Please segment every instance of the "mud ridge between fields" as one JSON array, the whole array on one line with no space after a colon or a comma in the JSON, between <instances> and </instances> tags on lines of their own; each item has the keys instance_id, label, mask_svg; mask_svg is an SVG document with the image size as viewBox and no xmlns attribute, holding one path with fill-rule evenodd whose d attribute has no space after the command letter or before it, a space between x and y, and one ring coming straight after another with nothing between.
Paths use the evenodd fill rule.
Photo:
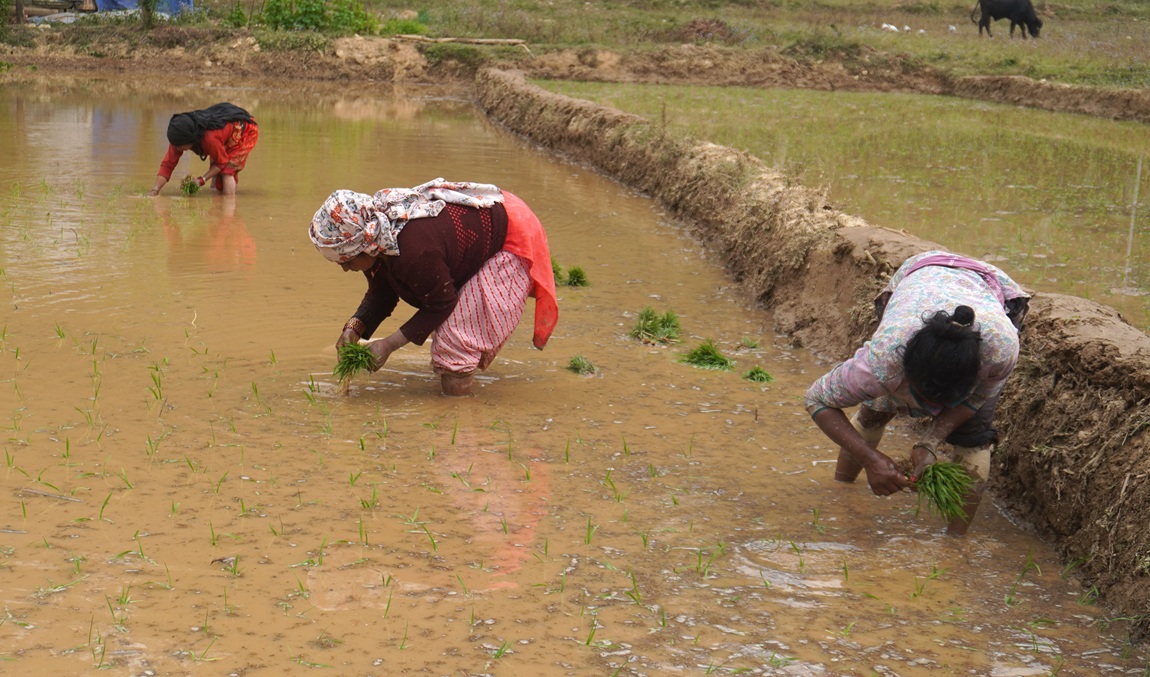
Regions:
<instances>
[{"instance_id":1,"label":"mud ridge between fields","mask_svg":"<svg viewBox=\"0 0 1150 677\"><path fill-rule=\"evenodd\" d=\"M589 165L663 203L740 285L750 300L771 312L777 331L828 360L845 359L874 329L871 301L894 269L908 256L941 245L870 224L827 206L822 194L792 183L754 157L728 148L665 135L655 122L532 86L520 72L486 69L475 78L475 98L488 116L514 133L578 163ZM1150 337L1127 324L1113 309L1074 296L1036 294L1023 332L1022 358L1006 389L997 420L1001 438L995 457L990 488L999 506L1054 545L1086 589L1095 588L1115 616L1131 618L1131 638L1143 642L1150 634L1150 531L1144 527L1150 508Z\"/></svg>"}]
</instances>

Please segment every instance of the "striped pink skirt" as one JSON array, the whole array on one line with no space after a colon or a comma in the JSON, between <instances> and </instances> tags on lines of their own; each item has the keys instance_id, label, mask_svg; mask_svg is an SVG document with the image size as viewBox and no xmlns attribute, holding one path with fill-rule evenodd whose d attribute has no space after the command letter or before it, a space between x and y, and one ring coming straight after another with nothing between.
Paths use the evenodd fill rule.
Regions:
<instances>
[{"instance_id":1,"label":"striped pink skirt","mask_svg":"<svg viewBox=\"0 0 1150 677\"><path fill-rule=\"evenodd\" d=\"M460 289L457 305L451 315L435 332L431 347L431 365L436 373L450 372L461 373L487 369L520 322L532 284L526 259L506 251L500 251L489 259L475 276Z\"/></svg>"}]
</instances>

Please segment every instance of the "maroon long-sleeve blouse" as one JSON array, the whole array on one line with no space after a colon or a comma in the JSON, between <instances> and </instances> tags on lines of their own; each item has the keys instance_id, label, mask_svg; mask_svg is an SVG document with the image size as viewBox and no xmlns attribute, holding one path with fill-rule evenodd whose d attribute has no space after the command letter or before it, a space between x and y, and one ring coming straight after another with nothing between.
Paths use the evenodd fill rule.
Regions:
<instances>
[{"instance_id":1,"label":"maroon long-sleeve blouse","mask_svg":"<svg viewBox=\"0 0 1150 677\"><path fill-rule=\"evenodd\" d=\"M507 233L507 214L503 205L498 203L488 210L449 204L436 216L408 221L397 237L399 256L379 256L375 265L364 274L368 282L368 289L354 316L363 322L366 329L363 338L370 338L379 325L394 312L400 299L418 310L399 330L409 341L419 345L450 316L457 303L459 289L482 268L488 259L502 249Z\"/></svg>"}]
</instances>

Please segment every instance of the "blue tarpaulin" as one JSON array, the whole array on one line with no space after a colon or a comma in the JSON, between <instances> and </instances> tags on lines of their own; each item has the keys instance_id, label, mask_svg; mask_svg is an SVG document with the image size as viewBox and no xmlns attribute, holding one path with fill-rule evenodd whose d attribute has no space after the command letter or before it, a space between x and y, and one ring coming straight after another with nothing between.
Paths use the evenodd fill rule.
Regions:
<instances>
[{"instance_id":1,"label":"blue tarpaulin","mask_svg":"<svg viewBox=\"0 0 1150 677\"><path fill-rule=\"evenodd\" d=\"M189 11L193 9L193 0L157 0L155 9L158 12L174 15L184 11ZM96 0L97 9L101 12L109 11L128 10L133 10L138 9L138 0Z\"/></svg>"}]
</instances>

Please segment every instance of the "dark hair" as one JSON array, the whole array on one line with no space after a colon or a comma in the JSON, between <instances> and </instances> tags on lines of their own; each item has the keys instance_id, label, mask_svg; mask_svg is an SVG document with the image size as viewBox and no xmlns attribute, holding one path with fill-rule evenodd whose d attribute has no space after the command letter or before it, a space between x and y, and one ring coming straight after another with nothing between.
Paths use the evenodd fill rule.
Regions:
<instances>
[{"instance_id":1,"label":"dark hair","mask_svg":"<svg viewBox=\"0 0 1150 677\"><path fill-rule=\"evenodd\" d=\"M949 404L962 399L971 392L976 382L980 364L979 352L981 337L978 328L974 325L975 313L969 306L960 305L951 313L942 310L923 318L924 325L905 346L903 353L904 372L910 384L918 394L934 403Z\"/></svg>"}]
</instances>

